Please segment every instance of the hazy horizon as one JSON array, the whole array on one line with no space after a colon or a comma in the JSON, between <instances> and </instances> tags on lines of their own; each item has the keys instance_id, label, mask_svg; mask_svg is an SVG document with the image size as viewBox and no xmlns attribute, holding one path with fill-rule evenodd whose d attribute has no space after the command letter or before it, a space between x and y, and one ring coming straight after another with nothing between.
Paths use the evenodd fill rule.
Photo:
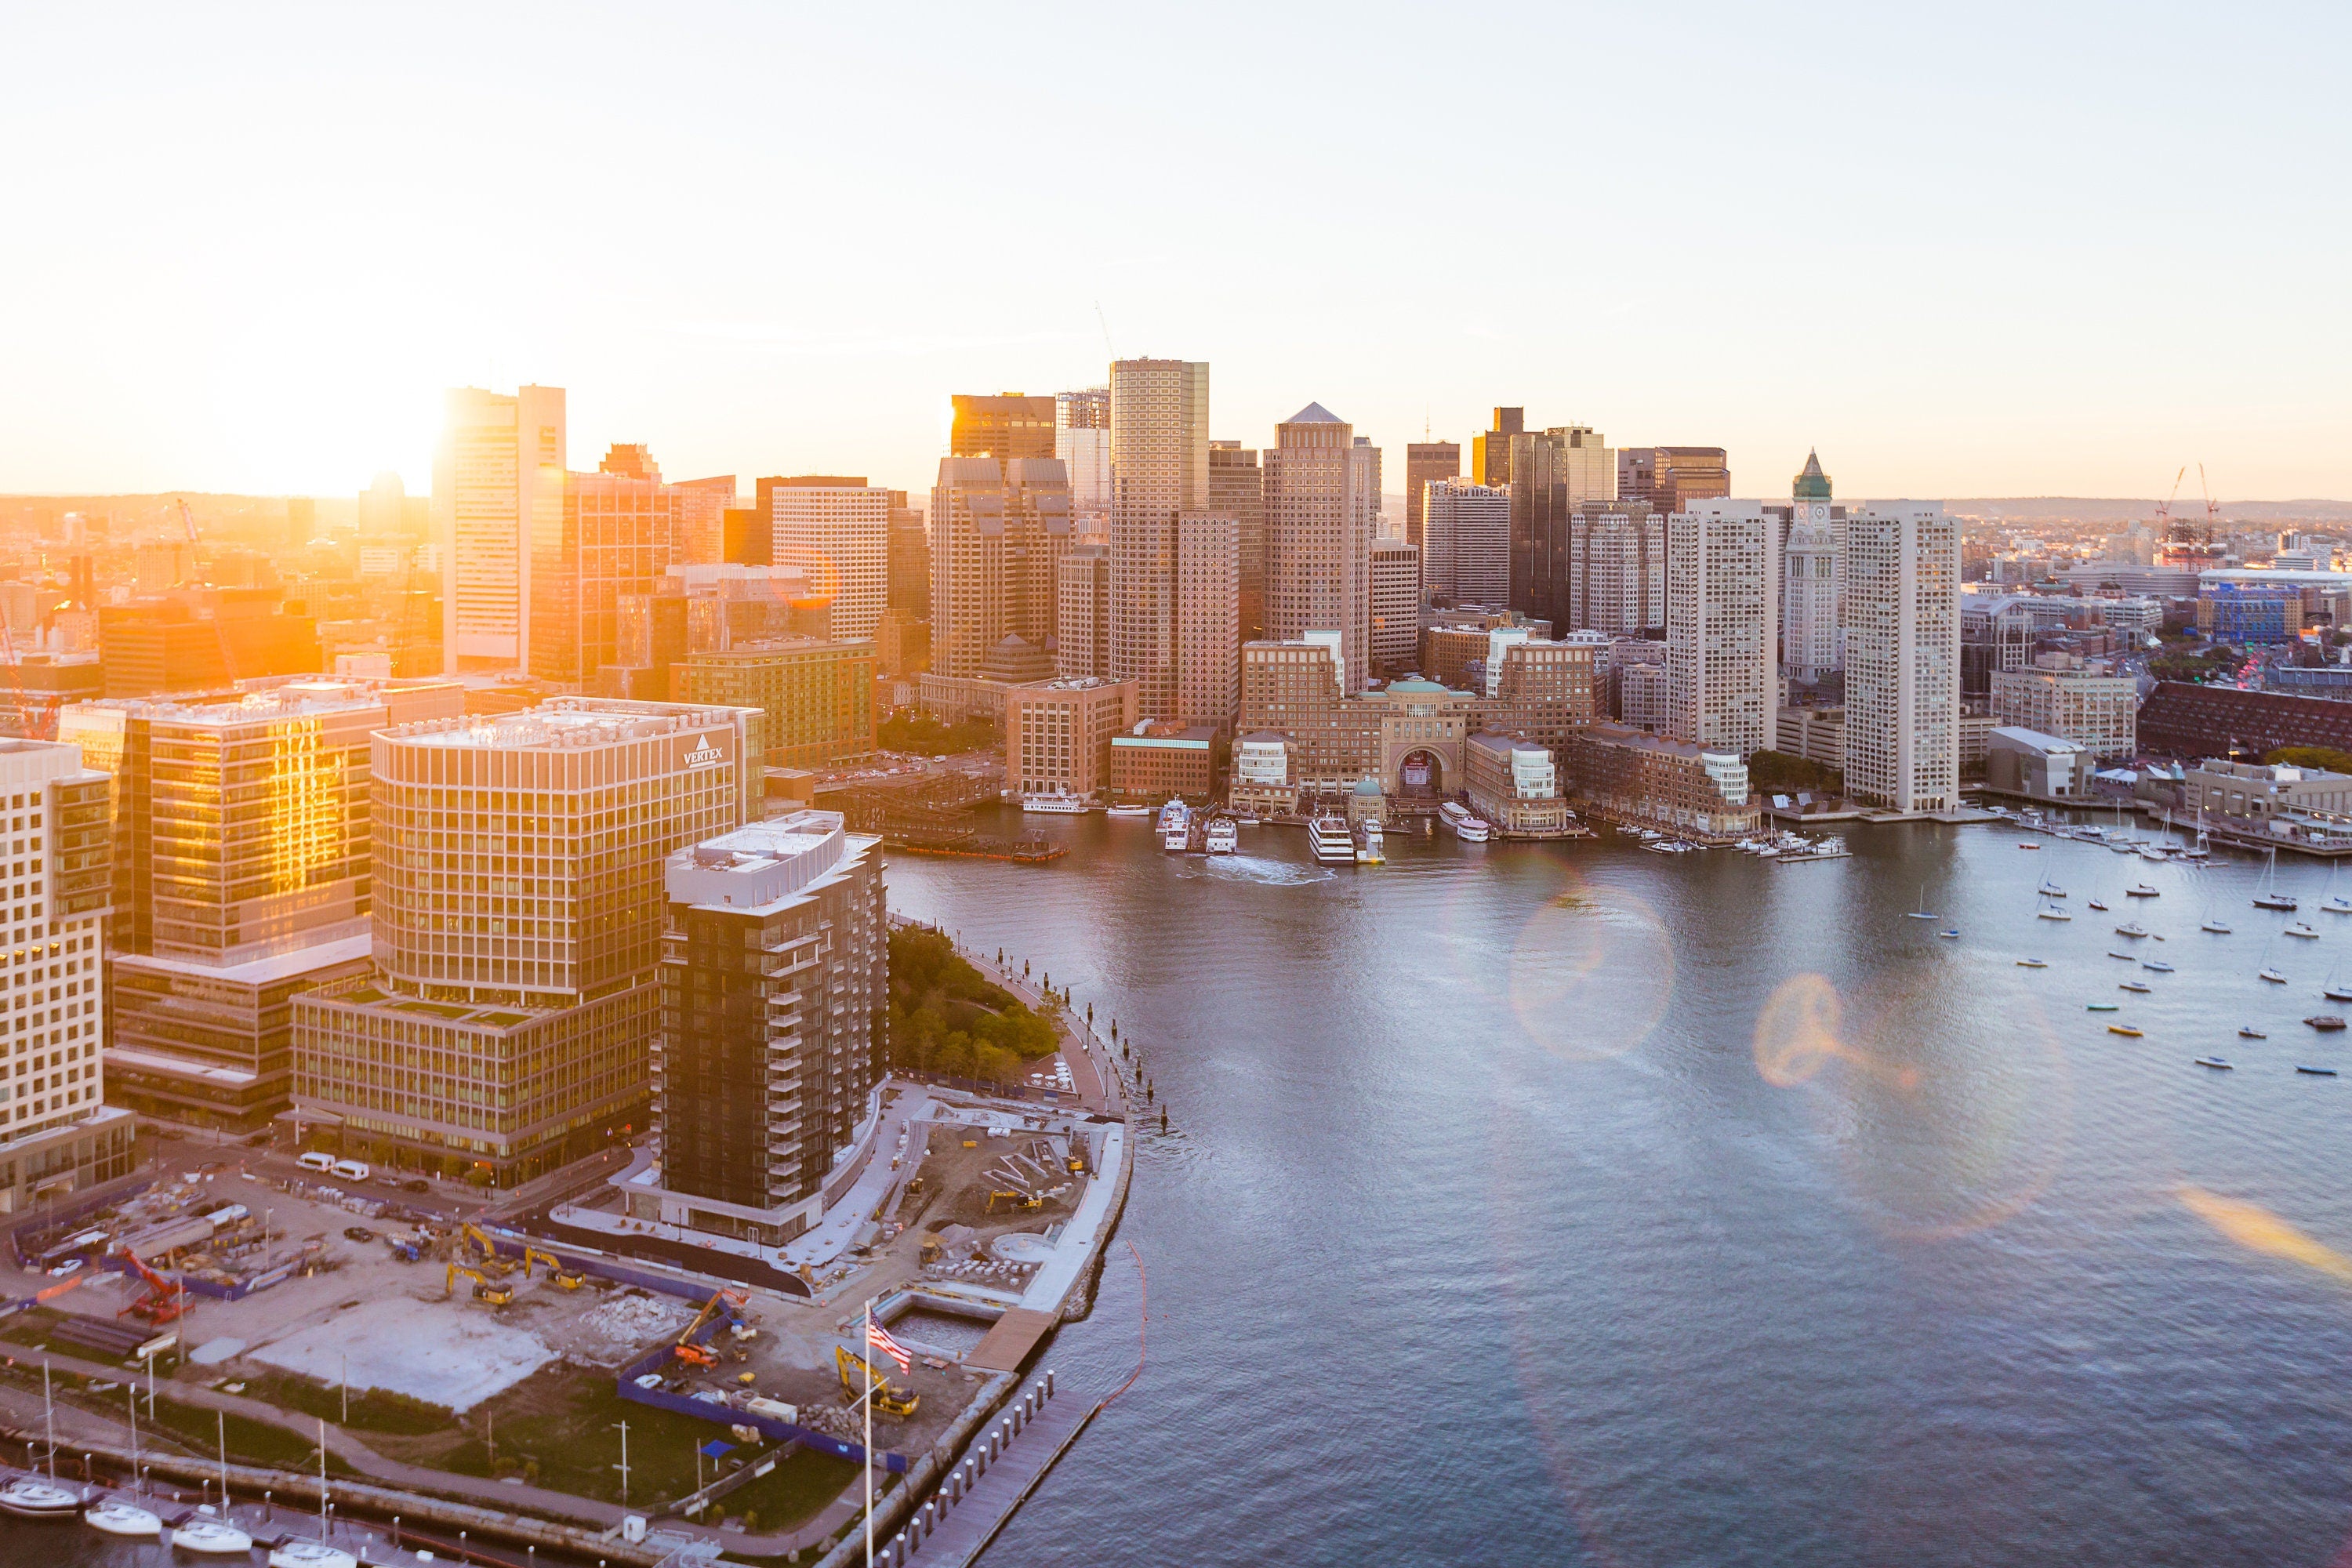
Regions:
<instances>
[{"instance_id":1,"label":"hazy horizon","mask_svg":"<svg viewBox=\"0 0 2352 1568\"><path fill-rule=\"evenodd\" d=\"M877 48L857 15L714 5L645 16L626 9L31 13L16 26L26 70L0 121L14 147L0 341L0 493L345 493L388 468L424 494L445 386L565 386L572 466L591 468L609 441L645 441L670 476L852 470L909 490L929 487L951 394L1097 384L1114 351L1208 360L1214 435L1268 446L1275 421L1318 399L1393 455L1424 431L1467 444L1494 404L1523 405L1532 424L1591 423L1616 445L1723 445L1738 494L1776 494L1815 446L1843 495L2160 497L2183 464L2227 501L2352 495L2347 307L2332 270L2351 226L2327 190L2351 138L2325 72L2352 31L2340 9L2279 6L2228 28L2183 7L1951 14L1490 8L1469 24L1382 5L1328 19L1219 6L1171 16L918 10Z\"/></svg>"}]
</instances>

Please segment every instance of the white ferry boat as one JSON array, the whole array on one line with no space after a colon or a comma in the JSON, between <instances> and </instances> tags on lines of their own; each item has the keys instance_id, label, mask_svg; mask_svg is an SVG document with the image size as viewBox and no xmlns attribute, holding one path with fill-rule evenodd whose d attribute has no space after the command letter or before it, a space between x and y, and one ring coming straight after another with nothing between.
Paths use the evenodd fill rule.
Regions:
<instances>
[{"instance_id":1,"label":"white ferry boat","mask_svg":"<svg viewBox=\"0 0 2352 1568\"><path fill-rule=\"evenodd\" d=\"M1152 808L1144 805L1125 804L1112 805L1107 808L1106 816L1114 818L1143 818L1152 816Z\"/></svg>"},{"instance_id":2,"label":"white ferry boat","mask_svg":"<svg viewBox=\"0 0 2352 1568\"><path fill-rule=\"evenodd\" d=\"M1025 813L1083 815L1092 808L1084 797L1058 789L1053 792L1026 794L1022 797L1021 809Z\"/></svg>"},{"instance_id":3,"label":"white ferry boat","mask_svg":"<svg viewBox=\"0 0 2352 1568\"><path fill-rule=\"evenodd\" d=\"M1163 832L1172 826L1189 826L1191 810L1181 797L1173 798L1160 809L1157 826Z\"/></svg>"},{"instance_id":4,"label":"white ferry boat","mask_svg":"<svg viewBox=\"0 0 2352 1568\"><path fill-rule=\"evenodd\" d=\"M1310 843L1316 860L1326 863L1352 863L1356 860L1355 844L1345 819L1336 815L1326 814L1314 816L1308 824Z\"/></svg>"},{"instance_id":5,"label":"white ferry boat","mask_svg":"<svg viewBox=\"0 0 2352 1568\"><path fill-rule=\"evenodd\" d=\"M1439 816L1457 837L1465 842L1487 842L1492 837L1491 826L1459 803L1448 801L1440 805Z\"/></svg>"},{"instance_id":6,"label":"white ferry boat","mask_svg":"<svg viewBox=\"0 0 2352 1568\"><path fill-rule=\"evenodd\" d=\"M1357 826L1354 857L1358 864L1378 865L1385 863L1383 833L1380 823L1369 820Z\"/></svg>"},{"instance_id":7,"label":"white ferry boat","mask_svg":"<svg viewBox=\"0 0 2352 1568\"><path fill-rule=\"evenodd\" d=\"M1212 855L1236 853L1238 847L1238 832L1236 824L1231 818L1220 816L1209 821L1206 831L1206 851Z\"/></svg>"}]
</instances>

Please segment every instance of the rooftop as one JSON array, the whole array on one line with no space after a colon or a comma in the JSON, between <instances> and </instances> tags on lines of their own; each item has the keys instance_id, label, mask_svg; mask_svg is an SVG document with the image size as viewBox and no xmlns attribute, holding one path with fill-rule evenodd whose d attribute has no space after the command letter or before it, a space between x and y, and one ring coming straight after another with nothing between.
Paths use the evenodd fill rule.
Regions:
<instances>
[{"instance_id":1,"label":"rooftop","mask_svg":"<svg viewBox=\"0 0 2352 1568\"><path fill-rule=\"evenodd\" d=\"M387 738L413 745L488 751L555 750L614 744L661 736L731 720L733 710L715 706L620 701L589 699L561 699L515 713L421 721L383 731Z\"/></svg>"}]
</instances>

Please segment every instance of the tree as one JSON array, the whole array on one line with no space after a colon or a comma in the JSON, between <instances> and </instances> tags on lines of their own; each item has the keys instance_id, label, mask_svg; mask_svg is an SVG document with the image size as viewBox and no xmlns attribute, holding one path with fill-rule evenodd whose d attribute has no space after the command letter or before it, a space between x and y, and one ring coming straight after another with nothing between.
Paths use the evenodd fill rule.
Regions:
<instances>
[{"instance_id":1,"label":"tree","mask_svg":"<svg viewBox=\"0 0 2352 1568\"><path fill-rule=\"evenodd\" d=\"M2336 773L2352 774L2352 753L2332 748L2315 746L2289 746L2277 748L2265 754L2264 763Z\"/></svg>"},{"instance_id":2,"label":"tree","mask_svg":"<svg viewBox=\"0 0 2352 1568\"><path fill-rule=\"evenodd\" d=\"M1760 749L1749 754L1748 766L1751 790L1759 794L1783 793L1794 790L1833 790L1840 787L1840 774L1803 757L1769 749Z\"/></svg>"}]
</instances>

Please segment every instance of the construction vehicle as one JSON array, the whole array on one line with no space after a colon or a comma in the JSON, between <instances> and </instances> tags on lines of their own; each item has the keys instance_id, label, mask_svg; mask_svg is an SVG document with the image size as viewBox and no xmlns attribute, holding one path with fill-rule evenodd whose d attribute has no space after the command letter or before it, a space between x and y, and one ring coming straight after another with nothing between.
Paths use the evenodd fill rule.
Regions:
<instances>
[{"instance_id":1,"label":"construction vehicle","mask_svg":"<svg viewBox=\"0 0 2352 1568\"><path fill-rule=\"evenodd\" d=\"M1042 1199L1036 1195L1015 1190L1007 1189L992 1191L984 1212L992 1214L995 1202L1001 1199L1006 1200L1013 1206L1023 1209L1036 1209L1042 1206Z\"/></svg>"},{"instance_id":2,"label":"construction vehicle","mask_svg":"<svg viewBox=\"0 0 2352 1568\"><path fill-rule=\"evenodd\" d=\"M503 1307L513 1300L514 1289L510 1284L493 1280L478 1268L453 1261L447 1265L445 1279L445 1297L454 1294L455 1279L463 1276L475 1281L474 1297L493 1307Z\"/></svg>"},{"instance_id":3,"label":"construction vehicle","mask_svg":"<svg viewBox=\"0 0 2352 1568\"><path fill-rule=\"evenodd\" d=\"M866 1396L866 1380L870 1377L874 1407L879 1414L900 1418L914 1415L919 1405L919 1395L909 1387L890 1384L861 1356L844 1346L835 1345L836 1367L845 1393L853 1406Z\"/></svg>"},{"instance_id":4,"label":"construction vehicle","mask_svg":"<svg viewBox=\"0 0 2352 1568\"><path fill-rule=\"evenodd\" d=\"M421 1259L422 1249L417 1239L413 1237L393 1236L384 1238L392 1255L404 1263L415 1263Z\"/></svg>"},{"instance_id":5,"label":"construction vehicle","mask_svg":"<svg viewBox=\"0 0 2352 1568\"><path fill-rule=\"evenodd\" d=\"M719 1363L719 1353L714 1350L695 1342L695 1336L723 1310L731 1323L740 1326L740 1320L737 1310L748 1302L748 1291L717 1289L674 1344L674 1352L677 1359L703 1367L716 1367Z\"/></svg>"},{"instance_id":6,"label":"construction vehicle","mask_svg":"<svg viewBox=\"0 0 2352 1568\"><path fill-rule=\"evenodd\" d=\"M175 1321L184 1315L190 1306L184 1286L171 1281L151 1268L128 1246L121 1249L121 1255L147 1288L146 1294L120 1310L117 1315L134 1314L158 1326Z\"/></svg>"},{"instance_id":7,"label":"construction vehicle","mask_svg":"<svg viewBox=\"0 0 2352 1568\"><path fill-rule=\"evenodd\" d=\"M476 1225L468 1222L462 1226L465 1242L481 1249L481 1267L501 1277L511 1273L518 1266L513 1260L499 1256L495 1242ZM527 1275L529 1267L525 1264L521 1266Z\"/></svg>"},{"instance_id":8,"label":"construction vehicle","mask_svg":"<svg viewBox=\"0 0 2352 1568\"><path fill-rule=\"evenodd\" d=\"M521 1267L527 1279L531 1264L537 1262L546 1265L549 1279L565 1290L576 1290L585 1283L585 1273L568 1268L557 1256L525 1243Z\"/></svg>"}]
</instances>

